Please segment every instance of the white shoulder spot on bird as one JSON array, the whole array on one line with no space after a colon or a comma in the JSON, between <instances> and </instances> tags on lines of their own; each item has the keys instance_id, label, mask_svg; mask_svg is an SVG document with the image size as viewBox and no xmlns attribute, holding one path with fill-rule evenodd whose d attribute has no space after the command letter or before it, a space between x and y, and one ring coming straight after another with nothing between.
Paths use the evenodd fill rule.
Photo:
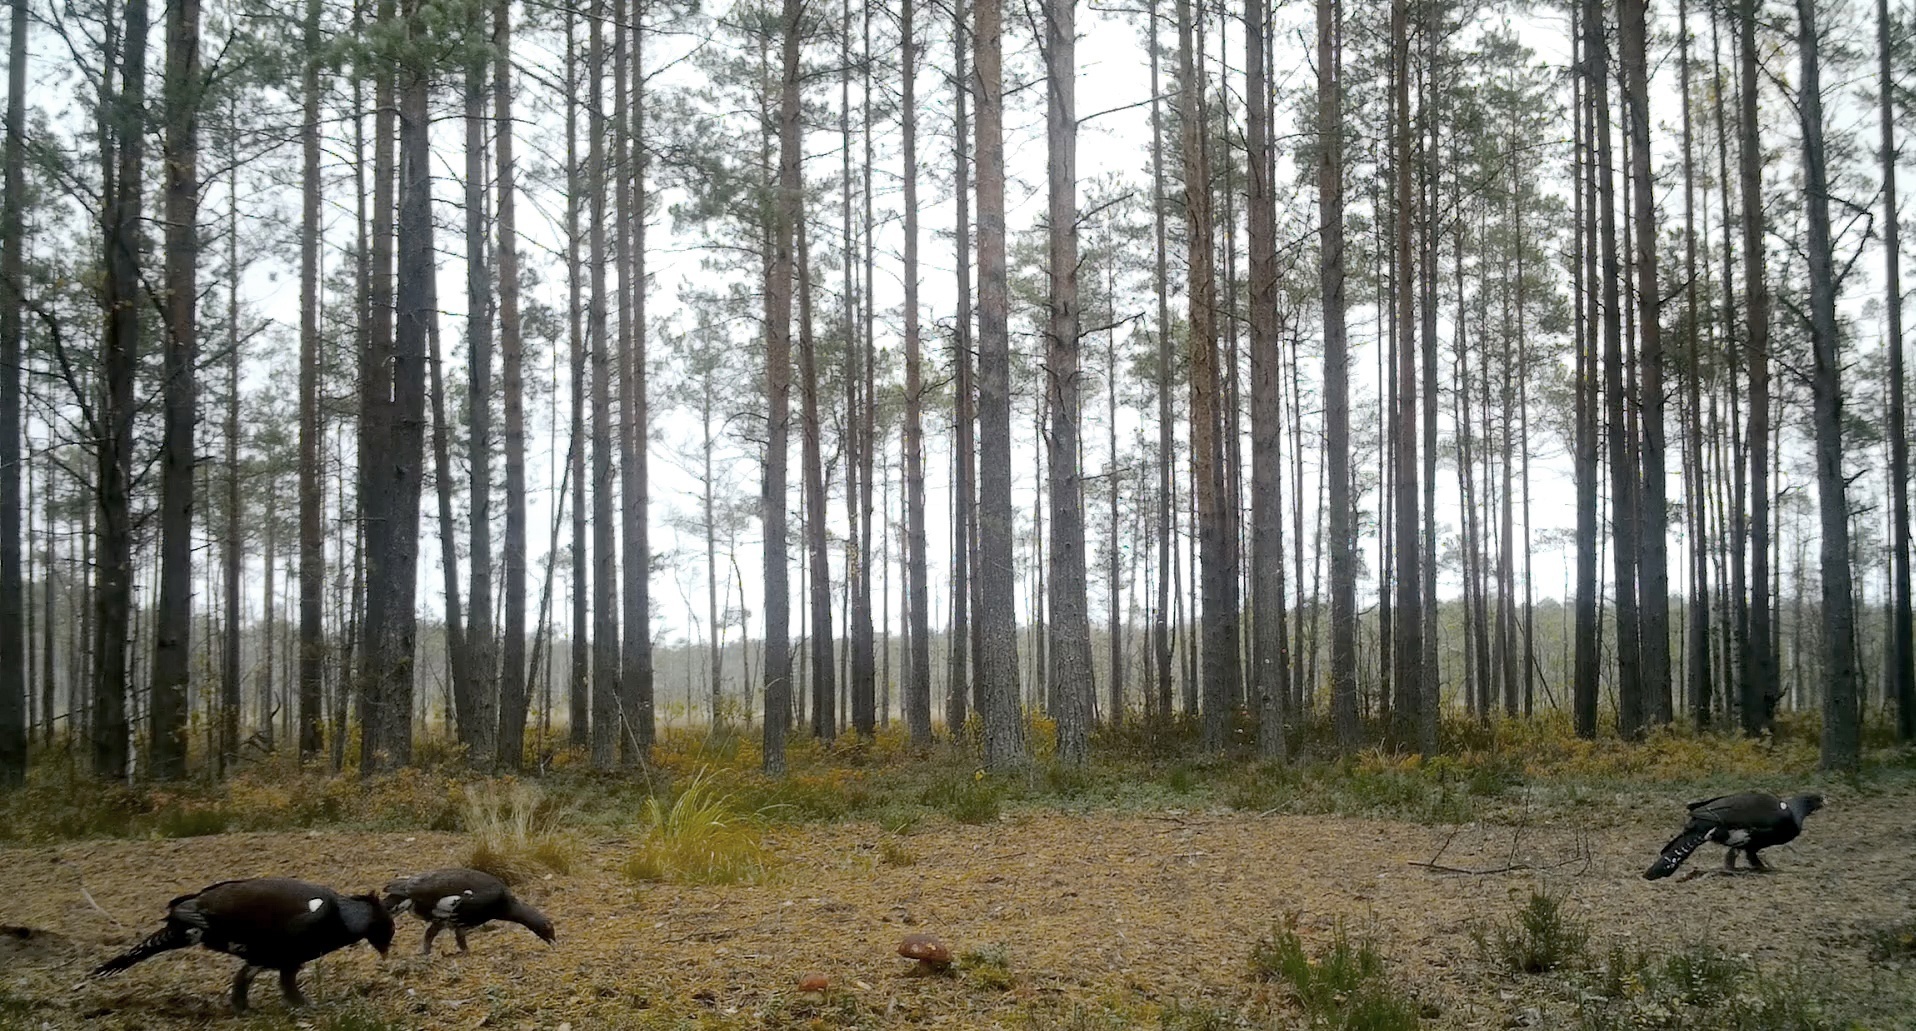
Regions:
<instances>
[{"instance_id":1,"label":"white shoulder spot on bird","mask_svg":"<svg viewBox=\"0 0 1916 1031\"><path fill-rule=\"evenodd\" d=\"M308 912L318 912L324 905L324 900L321 898L310 898L307 904Z\"/></svg>"},{"instance_id":2,"label":"white shoulder spot on bird","mask_svg":"<svg viewBox=\"0 0 1916 1031\"><path fill-rule=\"evenodd\" d=\"M432 912L435 917L443 918L451 916L464 895L450 895L441 898L435 903Z\"/></svg>"},{"instance_id":3,"label":"white shoulder spot on bird","mask_svg":"<svg viewBox=\"0 0 1916 1031\"><path fill-rule=\"evenodd\" d=\"M1789 806L1787 802L1780 802L1779 805L1780 809L1784 811L1789 811Z\"/></svg>"}]
</instances>

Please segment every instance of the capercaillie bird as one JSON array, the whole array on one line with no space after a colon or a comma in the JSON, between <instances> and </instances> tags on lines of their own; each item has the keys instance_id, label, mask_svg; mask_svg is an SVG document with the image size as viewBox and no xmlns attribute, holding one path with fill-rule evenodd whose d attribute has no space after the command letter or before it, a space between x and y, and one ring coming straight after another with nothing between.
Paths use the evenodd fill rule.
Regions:
<instances>
[{"instance_id":1,"label":"capercaillie bird","mask_svg":"<svg viewBox=\"0 0 1916 1031\"><path fill-rule=\"evenodd\" d=\"M289 878L257 878L221 882L169 902L165 925L131 949L92 970L90 977L112 976L157 954L198 945L239 958L244 962L232 983L232 1001L236 1012L246 1012L249 984L261 970L277 970L283 995L290 1006L301 1006L305 1001L298 988L297 975L302 965L364 939L383 956L393 938L393 920L375 893L349 897L317 884Z\"/></svg>"},{"instance_id":2,"label":"capercaillie bird","mask_svg":"<svg viewBox=\"0 0 1916 1031\"><path fill-rule=\"evenodd\" d=\"M410 912L428 923L420 953L430 956L434 939L444 928L451 927L460 953L468 951L466 932L497 919L520 924L551 945L556 937L551 921L539 910L517 898L500 878L477 870L450 867L396 879L386 886L386 908L392 913Z\"/></svg>"},{"instance_id":3,"label":"capercaillie bird","mask_svg":"<svg viewBox=\"0 0 1916 1031\"><path fill-rule=\"evenodd\" d=\"M1825 799L1819 794L1799 794L1785 800L1764 792L1744 792L1688 803L1689 819L1683 831L1664 846L1659 857L1642 875L1647 880L1661 879L1675 872L1694 850L1707 840L1727 846L1723 869L1735 870L1738 851L1747 855L1753 870L1768 870L1758 854L1762 849L1791 842L1799 835L1808 816L1822 807Z\"/></svg>"}]
</instances>

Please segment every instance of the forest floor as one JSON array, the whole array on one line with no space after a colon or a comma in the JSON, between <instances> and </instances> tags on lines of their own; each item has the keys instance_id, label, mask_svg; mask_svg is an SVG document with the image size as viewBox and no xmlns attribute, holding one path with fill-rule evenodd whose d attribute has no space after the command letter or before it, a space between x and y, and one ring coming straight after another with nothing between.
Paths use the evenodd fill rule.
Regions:
<instances>
[{"instance_id":1,"label":"forest floor","mask_svg":"<svg viewBox=\"0 0 1916 1031\"><path fill-rule=\"evenodd\" d=\"M223 878L298 875L357 893L397 874L465 862L472 840L458 833L315 830L0 847L0 1027L138 1029L257 1026L369 1031L385 1028L1191 1028L1810 1027L1916 1028L1916 790L1902 777L1832 795L1798 842L1767 853L1775 872L1644 882L1639 874L1680 823L1687 794L1581 792L1574 802L1529 808L1513 788L1495 817L1455 823L1272 812L1214 804L1113 808L1014 807L976 824L936 818L891 830L865 818L769 826L764 835L776 862L758 882L716 886L634 882L622 872L636 833L608 827L582 833L569 872L536 875L519 889L557 924L556 948L509 924L474 934L469 955L417 956L422 924L405 917L388 958L359 946L313 964L303 977L313 1007L287 1016L268 979L254 989L255 1016L232 1018L225 994L237 962L199 949L157 957L112 980L85 982L86 970L156 927L166 899ZM1380 990L1411 1001L1396 1023L1350 1010L1344 992L1313 1002L1286 980L1256 977L1253 951L1287 929L1326 965L1339 927L1383 958ZM1494 944L1535 894L1557 903L1571 942L1555 972L1524 975L1500 962ZM909 932L932 932L964 958L952 973L924 976L893 951ZM800 994L797 981L810 972L830 979L825 995ZM1714 872L1722 850L1705 845L1690 867Z\"/></svg>"}]
</instances>

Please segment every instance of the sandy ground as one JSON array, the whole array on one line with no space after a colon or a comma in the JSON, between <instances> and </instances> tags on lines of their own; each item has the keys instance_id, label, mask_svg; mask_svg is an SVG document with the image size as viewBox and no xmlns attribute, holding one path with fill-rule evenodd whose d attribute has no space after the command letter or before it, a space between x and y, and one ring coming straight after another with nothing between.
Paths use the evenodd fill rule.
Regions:
<instances>
[{"instance_id":1,"label":"sandy ground","mask_svg":"<svg viewBox=\"0 0 1916 1031\"><path fill-rule=\"evenodd\" d=\"M525 885L522 894L554 918L560 941L549 949L515 925L474 933L468 956L417 957L421 924L404 917L389 959L361 946L309 966L304 982L314 1003L299 1025L326 1029L327 1014L370 1009L401 1026L585 1028L634 1026L845 1027L1047 1027L1079 1007L1141 1013L1176 1002L1241 1008L1256 998L1245 967L1252 943L1291 913L1309 939L1323 938L1338 921L1374 937L1436 1027L1507 1027L1564 986L1491 971L1470 939L1472 922L1510 914L1542 882L1591 923L1595 955L1617 942L1675 948L1710 936L1769 970L1813 967L1821 979L1908 999L1915 971L1869 961L1863 934L1916 915L1916 798L1901 796L1833 799L1798 843L1768 852L1775 874L1645 882L1638 874L1681 821L1680 799L1658 812L1537 826L1432 827L1376 820L1169 811L1150 815L1015 813L990 826L934 825L899 840L917 859L905 866L882 860L883 830L853 823L776 831L780 868L766 884L709 888L629 884L615 872L629 842L592 841L574 872ZM1 1026L116 1028L235 1026L224 997L236 961L201 950L162 955L113 980L81 984L86 969L154 928L168 898L228 877L296 875L355 892L377 888L394 874L456 863L465 849L459 836L308 833L86 843L0 851L0 924L33 930L0 935ZM918 977L892 950L907 932L932 931L959 952L1002 945L1015 984L1007 991L970 977ZM814 970L832 979L828 999L798 998L797 977ZM282 1007L268 978L254 988L255 1011L277 1015ZM1714 868L1722 850L1705 845L1691 866ZM1916 1016L1888 1016L1870 1026L1916 1026ZM1414 864L1437 862L1484 873L1452 873Z\"/></svg>"}]
</instances>

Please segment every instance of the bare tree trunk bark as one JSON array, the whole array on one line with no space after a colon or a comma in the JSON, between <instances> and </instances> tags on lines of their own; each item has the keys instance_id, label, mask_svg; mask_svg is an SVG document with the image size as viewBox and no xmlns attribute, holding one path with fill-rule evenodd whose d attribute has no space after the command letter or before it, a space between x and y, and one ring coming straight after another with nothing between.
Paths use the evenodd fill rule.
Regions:
<instances>
[{"instance_id":1,"label":"bare tree trunk bark","mask_svg":"<svg viewBox=\"0 0 1916 1031\"><path fill-rule=\"evenodd\" d=\"M102 368L104 400L98 450L95 633L91 746L94 774L104 779L125 779L130 766L127 694L130 625L132 617L132 533L130 503L132 432L136 403L134 394L140 347L139 295L145 113L145 66L148 19L147 0L127 0L124 13L121 89L109 97L115 167L101 218L105 232L105 342Z\"/></svg>"},{"instance_id":2,"label":"bare tree trunk bark","mask_svg":"<svg viewBox=\"0 0 1916 1031\"><path fill-rule=\"evenodd\" d=\"M1891 456L1893 586L1892 591L1892 682L1889 689L1896 702L1898 737L1904 741L1916 740L1916 636L1912 632L1909 455L1906 411L1898 217L1895 121L1888 0L1878 0L1877 11L1882 172L1885 213L1883 239L1885 254L1885 306L1889 351L1889 413Z\"/></svg>"},{"instance_id":3,"label":"bare tree trunk bark","mask_svg":"<svg viewBox=\"0 0 1916 1031\"><path fill-rule=\"evenodd\" d=\"M1619 5L1620 51L1631 140L1630 157L1635 221L1638 322L1640 329L1641 484L1641 585L1642 720L1661 725L1673 719L1668 572L1668 523L1664 400L1665 358L1662 341L1662 302L1657 260L1657 218L1650 156L1650 125L1646 12L1647 0L1621 0ZM1641 721L1628 732L1641 733Z\"/></svg>"},{"instance_id":4,"label":"bare tree trunk bark","mask_svg":"<svg viewBox=\"0 0 1916 1031\"><path fill-rule=\"evenodd\" d=\"M28 0L15 0L10 6L9 87L4 162L4 197L0 197L0 787L24 784L29 740L28 673L23 661L27 642L23 627L26 601L21 572L20 534L21 407L20 368L23 336L22 285L24 270L24 142L28 19ZM52 596L51 526L48 522L49 559L42 589ZM43 715L51 739L52 695L44 696ZM50 684L53 653L49 643L44 658ZM51 631L51 606L46 624Z\"/></svg>"},{"instance_id":5,"label":"bare tree trunk bark","mask_svg":"<svg viewBox=\"0 0 1916 1031\"><path fill-rule=\"evenodd\" d=\"M1317 187L1321 237L1319 275L1324 327L1324 408L1330 550L1331 708L1340 750L1354 751L1361 741L1357 696L1356 543L1352 517L1349 370L1345 285L1342 36L1339 0L1317 0L1318 148Z\"/></svg>"},{"instance_id":6,"label":"bare tree trunk bark","mask_svg":"<svg viewBox=\"0 0 1916 1031\"><path fill-rule=\"evenodd\" d=\"M1394 280L1397 348L1396 409L1392 433L1394 448L1396 603L1392 618L1393 686L1393 733L1399 748L1419 747L1424 721L1424 657L1418 493L1416 306L1414 302L1415 270L1413 266L1411 216L1415 201L1412 172L1412 133L1409 109L1410 75L1407 0L1393 0L1391 24L1392 68L1395 111L1392 162L1396 191Z\"/></svg>"},{"instance_id":7,"label":"bare tree trunk bark","mask_svg":"<svg viewBox=\"0 0 1916 1031\"><path fill-rule=\"evenodd\" d=\"M1049 582L1049 649L1051 681L1058 703L1053 713L1057 726L1059 759L1066 764L1082 765L1088 757L1093 698L1080 450L1082 408L1079 385L1081 316L1078 282L1079 257L1076 194L1076 0L1047 0L1044 7L1047 98L1049 315L1047 329L1046 391L1050 415L1047 458L1051 524Z\"/></svg>"},{"instance_id":8,"label":"bare tree trunk bark","mask_svg":"<svg viewBox=\"0 0 1916 1031\"><path fill-rule=\"evenodd\" d=\"M764 545L765 584L764 731L763 763L766 773L777 776L786 772L785 745L793 698L789 644L789 564L787 556L787 466L791 369L791 320L793 273L793 235L801 198L800 59L802 0L782 0L781 88L778 118L779 147L772 262L766 294L766 381L768 434L761 499Z\"/></svg>"},{"instance_id":9,"label":"bare tree trunk bark","mask_svg":"<svg viewBox=\"0 0 1916 1031\"><path fill-rule=\"evenodd\" d=\"M947 732L956 738L964 732L970 697L981 671L982 618L974 618L981 586L978 563L976 469L976 393L973 372L972 298L971 293L972 224L969 210L971 179L966 147L971 131L966 114L971 85L965 71L969 43L965 21L965 0L953 2L953 170L956 217L954 229L957 306L953 344L954 385L955 497L953 506L951 659L948 678L946 714Z\"/></svg>"},{"instance_id":10,"label":"bare tree trunk bark","mask_svg":"<svg viewBox=\"0 0 1916 1031\"><path fill-rule=\"evenodd\" d=\"M1002 14L1000 0L976 0L973 44L977 82L975 123L977 167L979 302L978 321L980 458L978 575L982 600L977 612L983 642L979 662L981 716L983 721L986 766L994 770L1021 767L1029 762L1019 696L1015 617L1015 576L1012 553L1015 530L1011 495L1012 445L1010 419L1009 291L1006 263L1005 174L1003 127Z\"/></svg>"},{"instance_id":11,"label":"bare tree trunk bark","mask_svg":"<svg viewBox=\"0 0 1916 1031\"><path fill-rule=\"evenodd\" d=\"M1251 602L1253 621L1251 696L1259 721L1259 754L1268 759L1284 758L1290 657L1284 619L1285 585L1282 531L1280 369L1282 361L1277 312L1276 199L1268 165L1271 155L1270 95L1264 64L1265 0L1246 0L1244 11L1247 174L1249 178L1247 210L1249 261L1249 340L1252 387L1252 559Z\"/></svg>"},{"instance_id":12,"label":"bare tree trunk bark","mask_svg":"<svg viewBox=\"0 0 1916 1031\"><path fill-rule=\"evenodd\" d=\"M929 607L923 455L923 382L919 309L916 72L915 0L900 0L902 102L901 121L903 160L905 402L904 448L907 551L906 608L910 654L910 679L904 690L908 731L913 745L922 748L931 742ZM955 626L951 646L955 655L963 653L960 629ZM966 545L962 537L953 537L953 555L961 555ZM962 605L963 585L954 584L954 600ZM955 679L950 690L961 693L961 679Z\"/></svg>"},{"instance_id":13,"label":"bare tree trunk bark","mask_svg":"<svg viewBox=\"0 0 1916 1031\"><path fill-rule=\"evenodd\" d=\"M1758 120L1756 32L1759 0L1743 0L1740 16L1739 159L1744 254L1745 302L1748 318L1745 352L1749 382L1749 420L1748 427L1750 596L1741 703L1742 729L1755 736L1770 727L1778 693L1771 604L1770 435L1770 299L1765 270L1766 222L1762 189L1762 156Z\"/></svg>"},{"instance_id":14,"label":"bare tree trunk bark","mask_svg":"<svg viewBox=\"0 0 1916 1031\"><path fill-rule=\"evenodd\" d=\"M511 0L496 0L493 29L493 92L496 154L500 345L503 363L505 457L504 608L502 663L499 672L499 719L494 752L497 764L505 770L519 770L523 760L528 701L526 619L527 570L526 565L527 531L523 365L524 355L521 323L512 114Z\"/></svg>"},{"instance_id":15,"label":"bare tree trunk bark","mask_svg":"<svg viewBox=\"0 0 1916 1031\"><path fill-rule=\"evenodd\" d=\"M586 361L580 221L585 191L583 170L577 154L579 97L575 16L578 8L572 6L566 13L567 97L567 279L568 285L570 436L567 462L571 488L571 627L568 672L568 743L572 748L586 749L590 738L590 631L589 582L593 574L589 565L585 462ZM596 66L588 74L599 75Z\"/></svg>"},{"instance_id":16,"label":"bare tree trunk bark","mask_svg":"<svg viewBox=\"0 0 1916 1031\"><path fill-rule=\"evenodd\" d=\"M467 761L481 768L491 768L495 758L497 723L496 641L493 627L492 458L495 445L492 414L493 375L492 270L486 248L486 138L490 64L474 42L476 55L465 71L465 206L468 373L467 420L470 485L469 540L471 566L464 643L467 706L460 713L461 737L468 749ZM481 17L469 27L474 36L490 35Z\"/></svg>"},{"instance_id":17,"label":"bare tree trunk bark","mask_svg":"<svg viewBox=\"0 0 1916 1031\"><path fill-rule=\"evenodd\" d=\"M1169 291L1162 116L1161 110L1159 0L1149 0L1149 55L1151 91L1153 221L1154 225L1154 283L1157 302L1157 319L1155 327L1157 367L1155 373L1158 425L1158 485L1156 531L1158 570L1152 634L1158 717L1168 724L1173 710L1171 625L1169 620L1174 552L1172 534L1174 504L1173 497L1174 427L1171 388L1172 347L1170 341Z\"/></svg>"},{"instance_id":18,"label":"bare tree trunk bark","mask_svg":"<svg viewBox=\"0 0 1916 1031\"><path fill-rule=\"evenodd\" d=\"M619 245L629 258L622 263L621 292L627 315L622 322L619 375L621 496L621 534L625 560L621 587L625 630L620 651L622 715L621 755L628 764L642 762L656 735L650 580L652 557L649 530L649 418L646 233L646 110L643 53L646 0L632 0L629 64L629 122L621 118L618 132L628 154L619 177L621 194L630 213Z\"/></svg>"},{"instance_id":19,"label":"bare tree trunk bark","mask_svg":"<svg viewBox=\"0 0 1916 1031\"><path fill-rule=\"evenodd\" d=\"M606 12L604 0L596 0L592 10L588 47L588 144L587 173L590 209L588 268L592 301L588 315L588 345L591 369L592 562L591 587L591 758L594 768L609 769L616 761L623 717L620 687L619 617L616 544L619 527L614 515L614 431L611 408L614 345L608 323L611 301L605 274L609 260L605 230L607 192L616 180L608 171L604 145L609 132L603 104ZM622 37L623 2L612 19L615 42Z\"/></svg>"},{"instance_id":20,"label":"bare tree trunk bark","mask_svg":"<svg viewBox=\"0 0 1916 1031\"><path fill-rule=\"evenodd\" d=\"M1802 74L1798 102L1802 130L1813 353L1812 383L1819 506L1823 661L1823 721L1821 764L1825 769L1854 770L1861 760L1862 693L1856 651L1856 613L1852 585L1847 481L1843 469L1843 401L1841 379L1841 343L1836 312L1837 288L1830 223L1820 73L1820 44L1814 0L1798 0L1799 44Z\"/></svg>"}]
</instances>

